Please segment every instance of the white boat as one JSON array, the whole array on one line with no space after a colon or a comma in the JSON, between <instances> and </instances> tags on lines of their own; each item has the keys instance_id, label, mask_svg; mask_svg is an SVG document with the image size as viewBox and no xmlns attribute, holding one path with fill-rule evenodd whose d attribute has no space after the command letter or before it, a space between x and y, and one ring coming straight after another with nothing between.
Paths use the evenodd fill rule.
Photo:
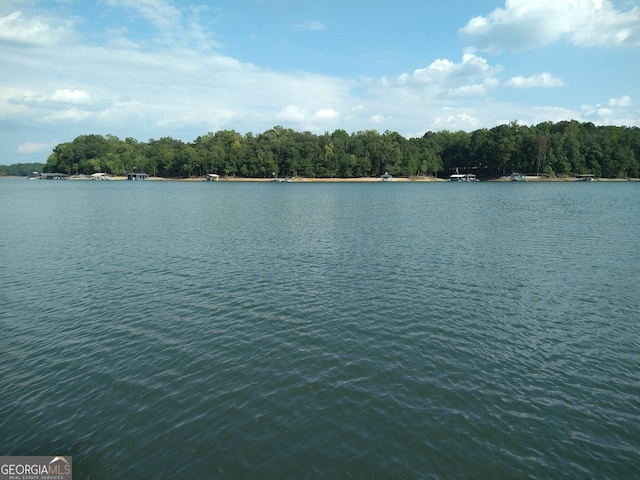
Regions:
<instances>
[{"instance_id":1,"label":"white boat","mask_svg":"<svg viewBox=\"0 0 640 480\"><path fill-rule=\"evenodd\" d=\"M477 175L468 173L466 174L452 174L448 180L448 181L463 182L467 182L478 181L476 176Z\"/></svg>"}]
</instances>

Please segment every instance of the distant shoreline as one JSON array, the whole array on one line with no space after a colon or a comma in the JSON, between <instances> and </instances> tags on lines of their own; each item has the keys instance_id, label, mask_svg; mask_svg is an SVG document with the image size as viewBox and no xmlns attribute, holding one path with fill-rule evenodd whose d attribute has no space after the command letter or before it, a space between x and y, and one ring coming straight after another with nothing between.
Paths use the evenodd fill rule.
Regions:
<instances>
[{"instance_id":1,"label":"distant shoreline","mask_svg":"<svg viewBox=\"0 0 640 480\"><path fill-rule=\"evenodd\" d=\"M362 177L344 178L338 177L324 178L291 177L284 183L373 183L378 182L382 183L380 177ZM434 182L447 182L449 178L442 178L430 176L413 176L409 177L394 177L389 181L392 183L410 183L421 182L425 183ZM560 177L538 176L525 176L526 182L574 182L578 180L576 176L564 175ZM243 182L247 183L274 182L274 178L260 178L226 177L215 182ZM205 182L205 177L176 178L157 177L150 176L146 181ZM595 177L598 182L639 182L640 178L607 178ZM491 177L479 180L482 182L510 182L510 177ZM93 180L88 176L70 176L66 179L76 181L86 181ZM127 181L127 176L109 176L109 181ZM20 178L27 179L25 176L0 176L0 179Z\"/></svg>"}]
</instances>

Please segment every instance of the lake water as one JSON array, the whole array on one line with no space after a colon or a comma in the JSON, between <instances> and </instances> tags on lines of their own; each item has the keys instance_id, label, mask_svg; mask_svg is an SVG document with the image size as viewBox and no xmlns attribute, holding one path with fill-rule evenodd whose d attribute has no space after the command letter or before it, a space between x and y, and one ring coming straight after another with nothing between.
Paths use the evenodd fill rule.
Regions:
<instances>
[{"instance_id":1,"label":"lake water","mask_svg":"<svg viewBox=\"0 0 640 480\"><path fill-rule=\"evenodd\" d=\"M0 455L72 455L76 478L247 478L258 479L399 478L640 478L640 183L377 183L326 184L38 181L0 180Z\"/></svg>"}]
</instances>

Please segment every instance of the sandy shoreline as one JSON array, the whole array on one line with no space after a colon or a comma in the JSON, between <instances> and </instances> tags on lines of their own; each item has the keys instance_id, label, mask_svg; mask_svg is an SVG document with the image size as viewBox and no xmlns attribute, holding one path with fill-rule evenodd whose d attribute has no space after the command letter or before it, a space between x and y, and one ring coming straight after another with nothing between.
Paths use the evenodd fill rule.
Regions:
<instances>
[{"instance_id":1,"label":"sandy shoreline","mask_svg":"<svg viewBox=\"0 0 640 480\"><path fill-rule=\"evenodd\" d=\"M337 178L316 178L292 177L289 183L369 183L382 182L379 177ZM447 182L448 178L442 178L426 176L415 176L413 177L395 177L390 181L394 183L425 182ZM526 176L526 182L577 182L576 177L571 176L561 177L546 177ZM218 181L225 182L241 182L245 183L268 182L274 182L273 178L253 178L227 177ZM205 181L203 177L182 178L149 177L148 181L168 181L191 182L198 182ZM597 178L597 181L608 182L640 181L640 179L632 178ZM507 182L511 180L507 177L499 177L480 180L491 182ZM110 180L127 180L126 177L115 177L109 177Z\"/></svg>"},{"instance_id":2,"label":"sandy shoreline","mask_svg":"<svg viewBox=\"0 0 640 480\"><path fill-rule=\"evenodd\" d=\"M292 183L366 183L381 182L380 177L336 178L315 178L293 177L288 180ZM414 176L410 177L393 177L391 182L395 183L418 182L445 182L449 179L427 176ZM526 182L573 182L577 181L576 176L546 177L526 176ZM202 177L182 178L149 177L146 181L166 181L189 182L202 182L206 180ZM227 177L219 180L223 182L274 182L274 178L253 178ZM599 178L598 176L597 181L602 182L623 182L628 181L639 182L640 178ZM480 181L497 182L506 182L510 181L510 177L492 177L494 178L483 179ZM68 180L83 181L93 180L88 176L69 176ZM127 181L127 176L108 176L109 181ZM26 178L28 177L6 176L0 176L0 179L15 178Z\"/></svg>"},{"instance_id":3,"label":"sandy shoreline","mask_svg":"<svg viewBox=\"0 0 640 480\"><path fill-rule=\"evenodd\" d=\"M339 177L324 178L291 177L289 183L370 183L381 182L380 177L337 178ZM428 176L413 176L411 177L393 177L391 182L396 183L419 182L447 182L448 178L443 178ZM546 177L526 176L526 182L574 182L578 180L573 176L553 177ZM247 183L264 182L274 182L273 178L255 178L227 177L218 181L227 182L243 182ZM149 177L148 181L167 181L196 182L205 181L203 177L183 178ZM608 182L640 181L640 179L634 178L597 178L597 181ZM495 177L481 180L491 182L506 182L510 181L510 177ZM112 180L127 180L127 177L108 177Z\"/></svg>"}]
</instances>

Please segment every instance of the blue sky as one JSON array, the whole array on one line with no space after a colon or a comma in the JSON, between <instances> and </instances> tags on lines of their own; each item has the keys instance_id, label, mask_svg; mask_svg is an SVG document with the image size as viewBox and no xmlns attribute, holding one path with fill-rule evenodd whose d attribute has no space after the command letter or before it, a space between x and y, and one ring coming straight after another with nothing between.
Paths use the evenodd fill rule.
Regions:
<instances>
[{"instance_id":1,"label":"blue sky","mask_svg":"<svg viewBox=\"0 0 640 480\"><path fill-rule=\"evenodd\" d=\"M195 1L179 0L116 0L74 1L2 0L0 8L0 164L45 161L54 146L83 134L109 134L146 141L167 136L190 142L201 135L223 129L260 133L276 125L317 134L341 128L351 133L364 130L395 131L409 138L431 130L470 131L514 121L529 125L547 121L575 120L610 125L640 126L640 0L252 0Z\"/></svg>"}]
</instances>

